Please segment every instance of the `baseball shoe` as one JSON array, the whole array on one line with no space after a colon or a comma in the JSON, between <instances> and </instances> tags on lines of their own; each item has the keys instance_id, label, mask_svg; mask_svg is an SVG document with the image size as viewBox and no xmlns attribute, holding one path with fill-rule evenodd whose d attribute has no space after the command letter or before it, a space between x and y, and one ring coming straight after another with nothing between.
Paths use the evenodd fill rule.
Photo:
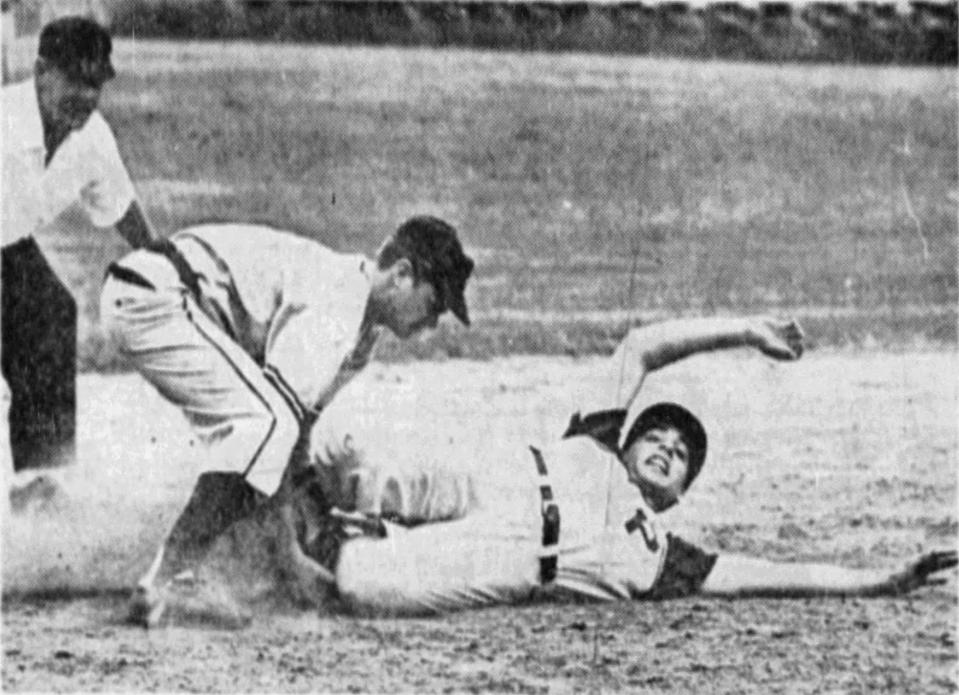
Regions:
<instances>
[{"instance_id":1,"label":"baseball shoe","mask_svg":"<svg viewBox=\"0 0 959 695\"><path fill-rule=\"evenodd\" d=\"M148 629L161 626L161 622L179 625L199 625L227 629L239 629L247 626L252 620L252 615L237 604L224 584L211 578L199 578L190 570L181 573L168 582L161 590L138 585L131 600L128 618L130 622Z\"/></svg>"},{"instance_id":2,"label":"baseball shoe","mask_svg":"<svg viewBox=\"0 0 959 695\"><path fill-rule=\"evenodd\" d=\"M255 489L240 474L229 472L207 472L200 475L185 508L180 514L171 530L158 550L149 570L140 580L129 602L128 621L147 628L156 627L163 618L172 595L178 600L183 596L193 572L190 568L198 567L218 536L238 520L248 517L267 497Z\"/></svg>"},{"instance_id":3,"label":"baseball shoe","mask_svg":"<svg viewBox=\"0 0 959 695\"><path fill-rule=\"evenodd\" d=\"M147 629L157 627L166 610L166 602L160 592L151 586L138 585L134 590L129 602L127 613L127 622Z\"/></svg>"}]
</instances>

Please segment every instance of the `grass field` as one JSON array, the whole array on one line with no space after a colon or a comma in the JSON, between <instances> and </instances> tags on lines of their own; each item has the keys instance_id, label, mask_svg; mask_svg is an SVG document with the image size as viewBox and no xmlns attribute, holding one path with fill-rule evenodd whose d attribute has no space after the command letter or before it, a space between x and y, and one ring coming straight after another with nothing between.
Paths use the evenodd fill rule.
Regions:
<instances>
[{"instance_id":1,"label":"grass field","mask_svg":"<svg viewBox=\"0 0 959 695\"><path fill-rule=\"evenodd\" d=\"M118 41L119 78L106 89L102 105L154 222L164 233L200 220L260 221L302 231L338 248L372 252L387 231L413 212L433 212L457 224L479 264L467 296L477 320L471 332L448 327L410 346L387 341L379 355L474 356L521 352L607 352L629 323L675 314L768 311L797 313L820 344L955 344L957 289L957 92L953 69L783 66L574 55ZM122 250L120 243L61 238L63 265L84 306L82 361L88 369L114 366L114 356L91 326L100 275L89 270Z\"/></svg>"}]
</instances>

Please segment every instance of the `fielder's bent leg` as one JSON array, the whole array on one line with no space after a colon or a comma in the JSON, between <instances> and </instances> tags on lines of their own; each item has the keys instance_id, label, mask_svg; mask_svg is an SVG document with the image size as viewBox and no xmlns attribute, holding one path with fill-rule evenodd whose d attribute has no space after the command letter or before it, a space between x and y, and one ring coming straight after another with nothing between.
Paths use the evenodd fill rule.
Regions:
<instances>
[{"instance_id":1,"label":"fielder's bent leg","mask_svg":"<svg viewBox=\"0 0 959 695\"><path fill-rule=\"evenodd\" d=\"M263 374L261 367L213 321L203 313L183 287L173 267L160 255L137 251L123 260L148 282L137 284L109 276L101 297L101 317L117 341L119 349L164 397L181 407L202 445L203 466L212 471L232 471L268 496L278 488L290 454L300 435L300 424L293 408ZM146 609L150 623L162 606L138 606L151 600L159 583L177 574L203 553L215 535L207 532L203 514L187 513L178 520L151 567L139 583L133 611L138 620ZM233 509L232 503L218 499L213 486L204 483L195 490L193 508ZM227 485L224 495L234 494L237 489ZM203 499L212 493L213 501Z\"/></svg>"},{"instance_id":2,"label":"fielder's bent leg","mask_svg":"<svg viewBox=\"0 0 959 695\"><path fill-rule=\"evenodd\" d=\"M198 575L201 581L223 587L243 606L261 605L272 609L318 607L326 600L335 579L317 558L311 558L305 551L308 547L312 549L318 537L326 536L327 529L324 522L329 519L326 501L321 489L314 479L306 479L291 490L276 494L245 517L236 522L217 538L199 566Z\"/></svg>"},{"instance_id":3,"label":"fielder's bent leg","mask_svg":"<svg viewBox=\"0 0 959 695\"><path fill-rule=\"evenodd\" d=\"M145 577L140 580L131 601L129 619L138 624L156 624L165 607L162 591L179 570L196 566L218 535L238 520L247 516L266 500L266 496L247 483L240 474L228 472L208 472L201 475L188 502L162 545Z\"/></svg>"},{"instance_id":4,"label":"fielder's bent leg","mask_svg":"<svg viewBox=\"0 0 959 695\"><path fill-rule=\"evenodd\" d=\"M227 627L238 627L249 621L254 610L278 611L290 609L321 608L334 592L334 575L326 568L333 565L341 539L337 534L341 529L339 520L330 515L322 490L316 478L307 473L300 476L295 486L279 492L266 501L258 502L253 509L216 536L206 553L195 562L189 577L158 584L153 603L143 601L142 611L148 612L157 605L165 605L164 621L176 624L200 622ZM156 619L145 613L136 622L155 625Z\"/></svg>"}]
</instances>

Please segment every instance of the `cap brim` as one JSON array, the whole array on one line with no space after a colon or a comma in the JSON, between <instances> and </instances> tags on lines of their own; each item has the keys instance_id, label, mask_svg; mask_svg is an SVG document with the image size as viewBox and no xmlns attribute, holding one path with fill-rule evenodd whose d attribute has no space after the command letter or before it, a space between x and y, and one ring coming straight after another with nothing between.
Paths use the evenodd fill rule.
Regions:
<instances>
[{"instance_id":1,"label":"cap brim","mask_svg":"<svg viewBox=\"0 0 959 695\"><path fill-rule=\"evenodd\" d=\"M465 299L462 294L455 294L449 298L448 308L466 327L470 326L470 321L466 304Z\"/></svg>"}]
</instances>

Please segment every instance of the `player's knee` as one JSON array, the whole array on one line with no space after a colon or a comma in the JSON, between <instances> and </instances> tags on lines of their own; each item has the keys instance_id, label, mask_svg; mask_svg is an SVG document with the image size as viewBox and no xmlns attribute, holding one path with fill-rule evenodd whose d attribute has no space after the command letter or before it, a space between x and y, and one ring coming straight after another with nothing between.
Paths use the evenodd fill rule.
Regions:
<instances>
[{"instance_id":1,"label":"player's knee","mask_svg":"<svg viewBox=\"0 0 959 695\"><path fill-rule=\"evenodd\" d=\"M287 458L298 444L301 434L301 422L287 409L273 411L271 420L272 430L270 436L272 445L287 453Z\"/></svg>"},{"instance_id":2,"label":"player's knee","mask_svg":"<svg viewBox=\"0 0 959 695\"><path fill-rule=\"evenodd\" d=\"M273 494L280 486L284 473L295 459L300 433L300 424L291 413L276 409L265 408L244 419L242 425L233 422L233 428L240 426L246 431L238 440L245 442L244 447L247 451L255 451L254 456L245 470L247 480L256 487L267 494Z\"/></svg>"}]
</instances>

